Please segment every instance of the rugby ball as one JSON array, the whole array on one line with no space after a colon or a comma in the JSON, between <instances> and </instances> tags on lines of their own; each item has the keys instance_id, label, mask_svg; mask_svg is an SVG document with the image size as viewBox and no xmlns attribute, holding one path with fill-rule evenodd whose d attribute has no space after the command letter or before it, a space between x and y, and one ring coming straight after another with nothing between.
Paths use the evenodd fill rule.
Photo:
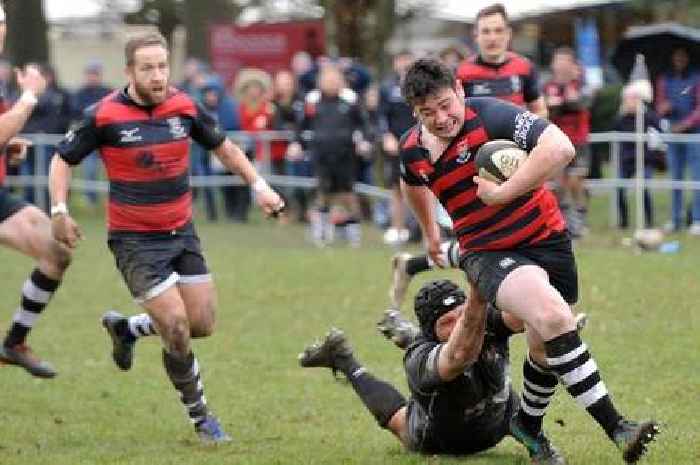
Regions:
<instances>
[{"instance_id":1,"label":"rugby ball","mask_svg":"<svg viewBox=\"0 0 700 465\"><path fill-rule=\"evenodd\" d=\"M633 241L641 249L647 251L653 251L658 250L662 243L664 238L664 235L662 231L658 229L639 229L634 232Z\"/></svg>"},{"instance_id":2,"label":"rugby ball","mask_svg":"<svg viewBox=\"0 0 700 465\"><path fill-rule=\"evenodd\" d=\"M496 183L500 184L510 178L526 160L528 153L520 148L516 143L510 140L501 140L500 139L490 141L484 144L478 149L475 160L479 176Z\"/></svg>"}]
</instances>

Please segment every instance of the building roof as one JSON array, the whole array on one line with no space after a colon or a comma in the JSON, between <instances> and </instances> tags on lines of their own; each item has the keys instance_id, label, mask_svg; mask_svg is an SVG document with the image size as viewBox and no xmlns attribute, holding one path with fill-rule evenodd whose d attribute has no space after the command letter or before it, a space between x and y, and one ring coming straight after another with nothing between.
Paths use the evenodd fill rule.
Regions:
<instances>
[{"instance_id":1,"label":"building roof","mask_svg":"<svg viewBox=\"0 0 700 465\"><path fill-rule=\"evenodd\" d=\"M511 0L502 2L506 7L510 19L516 20L553 12L576 9L608 4L623 3L629 0ZM497 2L499 0L443 0L437 2L432 14L436 18L455 21L473 22L478 11L483 8Z\"/></svg>"}]
</instances>

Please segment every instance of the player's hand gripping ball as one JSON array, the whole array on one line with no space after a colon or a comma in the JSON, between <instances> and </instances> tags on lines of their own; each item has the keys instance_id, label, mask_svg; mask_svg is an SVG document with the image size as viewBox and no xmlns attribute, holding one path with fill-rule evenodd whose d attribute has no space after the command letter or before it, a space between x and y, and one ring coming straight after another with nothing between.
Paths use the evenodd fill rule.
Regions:
<instances>
[{"instance_id":1,"label":"player's hand gripping ball","mask_svg":"<svg viewBox=\"0 0 700 465\"><path fill-rule=\"evenodd\" d=\"M528 156L527 152L518 147L514 141L500 139L487 142L480 147L476 154L475 161L478 171L478 176L498 184L502 183L511 177L524 162Z\"/></svg>"}]
</instances>

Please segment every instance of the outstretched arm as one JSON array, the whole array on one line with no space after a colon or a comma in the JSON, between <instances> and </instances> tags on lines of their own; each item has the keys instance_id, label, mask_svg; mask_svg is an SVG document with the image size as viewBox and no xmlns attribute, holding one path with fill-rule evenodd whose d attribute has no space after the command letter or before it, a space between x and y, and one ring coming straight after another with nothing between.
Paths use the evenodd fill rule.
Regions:
<instances>
[{"instance_id":1,"label":"outstretched arm","mask_svg":"<svg viewBox=\"0 0 700 465\"><path fill-rule=\"evenodd\" d=\"M247 158L242 150L227 138L221 145L214 150L215 155L219 158L223 165L231 171L239 174L247 184L251 185L256 194L256 200L260 206L267 215L275 215L281 212L284 207L284 203L279 196L258 173L254 166Z\"/></svg>"},{"instance_id":2,"label":"outstretched arm","mask_svg":"<svg viewBox=\"0 0 700 465\"><path fill-rule=\"evenodd\" d=\"M469 299L458 318L448 340L440 352L438 360L438 372L442 380L449 381L463 373L465 368L475 362L478 358L482 347L486 324L486 303L479 295L476 286L472 285Z\"/></svg>"},{"instance_id":3,"label":"outstretched arm","mask_svg":"<svg viewBox=\"0 0 700 465\"><path fill-rule=\"evenodd\" d=\"M31 114L37 102L37 97L45 90L46 82L37 66L33 65L27 65L24 70L16 70L16 76L18 84L23 92L18 101L6 112L0 115L0 146L4 147L22 128Z\"/></svg>"},{"instance_id":4,"label":"outstretched arm","mask_svg":"<svg viewBox=\"0 0 700 465\"><path fill-rule=\"evenodd\" d=\"M431 191L426 186L412 186L401 180L401 188L418 221L422 231L426 249L431 258L438 266L443 267L448 264L442 262L441 255L440 245L441 243L440 230L435 218L434 206L435 198Z\"/></svg>"}]
</instances>

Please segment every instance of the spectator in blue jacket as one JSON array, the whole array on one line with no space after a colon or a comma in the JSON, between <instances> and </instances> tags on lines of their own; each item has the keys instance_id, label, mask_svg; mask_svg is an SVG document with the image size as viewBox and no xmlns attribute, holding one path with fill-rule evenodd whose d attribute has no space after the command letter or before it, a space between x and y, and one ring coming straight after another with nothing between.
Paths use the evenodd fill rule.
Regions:
<instances>
[{"instance_id":1,"label":"spectator in blue jacket","mask_svg":"<svg viewBox=\"0 0 700 465\"><path fill-rule=\"evenodd\" d=\"M671 132L681 134L700 134L700 73L689 69L689 56L687 50L680 48L676 48L671 55L672 71L659 77L656 88L656 107L658 114L662 117L667 118L670 123ZM673 180L684 180L686 167L690 167L691 179L695 181L700 181L700 144L670 143L668 149L670 173ZM683 194L682 189L674 189L672 195L672 217L668 229L676 231L681 230L684 209ZM690 234L700 235L700 189L693 192L691 216Z\"/></svg>"}]
</instances>

